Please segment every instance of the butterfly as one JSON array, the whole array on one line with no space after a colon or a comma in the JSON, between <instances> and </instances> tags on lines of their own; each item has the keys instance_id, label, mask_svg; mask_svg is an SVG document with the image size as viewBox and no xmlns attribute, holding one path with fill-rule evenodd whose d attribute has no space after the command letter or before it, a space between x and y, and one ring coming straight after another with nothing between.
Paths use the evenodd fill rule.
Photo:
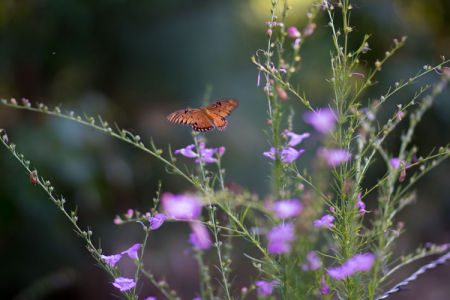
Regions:
<instances>
[{"instance_id":1,"label":"butterfly","mask_svg":"<svg viewBox=\"0 0 450 300\"><path fill-rule=\"evenodd\" d=\"M167 120L172 123L184 124L190 126L194 131L203 132L212 131L215 127L219 130L222 131L227 128L228 122L226 119L239 104L239 101L234 99L227 99L223 100L217 101L205 107L201 107L197 109L186 109L175 111L167 116Z\"/></svg>"}]
</instances>

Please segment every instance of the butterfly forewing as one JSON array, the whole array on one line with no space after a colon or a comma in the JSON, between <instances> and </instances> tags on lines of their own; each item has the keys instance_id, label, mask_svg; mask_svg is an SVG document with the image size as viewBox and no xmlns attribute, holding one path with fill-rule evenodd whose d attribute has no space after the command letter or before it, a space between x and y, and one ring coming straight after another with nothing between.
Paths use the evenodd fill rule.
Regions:
<instances>
[{"instance_id":1,"label":"butterfly forewing","mask_svg":"<svg viewBox=\"0 0 450 300\"><path fill-rule=\"evenodd\" d=\"M209 105L205 108L205 112L219 130L225 130L228 124L228 122L226 119L231 113L239 104L238 100L232 99L223 100L217 101Z\"/></svg>"},{"instance_id":2,"label":"butterfly forewing","mask_svg":"<svg viewBox=\"0 0 450 300\"><path fill-rule=\"evenodd\" d=\"M223 100L217 101L209 105L205 108L195 109L188 109L176 111L170 114L167 118L169 122L183 124L191 126L193 130L203 132L209 131L216 127L220 130L226 129L228 123L226 118L239 104L238 100L232 99Z\"/></svg>"}]
</instances>

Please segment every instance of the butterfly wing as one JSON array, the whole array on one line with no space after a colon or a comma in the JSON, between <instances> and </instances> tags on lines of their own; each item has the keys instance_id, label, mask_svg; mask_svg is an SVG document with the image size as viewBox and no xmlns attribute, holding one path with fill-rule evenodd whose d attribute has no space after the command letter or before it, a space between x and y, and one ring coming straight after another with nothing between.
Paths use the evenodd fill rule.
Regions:
<instances>
[{"instance_id":1,"label":"butterfly wing","mask_svg":"<svg viewBox=\"0 0 450 300\"><path fill-rule=\"evenodd\" d=\"M184 110L179 110L172 113L167 116L167 120L172 123L182 124L191 126L194 131L204 132L212 130L214 127L214 125L203 112L199 109L186 109Z\"/></svg>"},{"instance_id":2,"label":"butterfly wing","mask_svg":"<svg viewBox=\"0 0 450 300\"><path fill-rule=\"evenodd\" d=\"M226 119L231 113L239 104L239 101L235 99L226 99L224 100L217 101L207 106L204 110L205 114L211 119L216 127L220 130L225 130L228 123Z\"/></svg>"}]
</instances>

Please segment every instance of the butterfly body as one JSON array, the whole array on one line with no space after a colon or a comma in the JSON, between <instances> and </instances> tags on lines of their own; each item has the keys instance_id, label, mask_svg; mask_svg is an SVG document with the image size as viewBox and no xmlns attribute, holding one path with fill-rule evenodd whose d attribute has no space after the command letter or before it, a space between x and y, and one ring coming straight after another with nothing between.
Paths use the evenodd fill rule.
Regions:
<instances>
[{"instance_id":1,"label":"butterfly body","mask_svg":"<svg viewBox=\"0 0 450 300\"><path fill-rule=\"evenodd\" d=\"M179 110L169 114L167 118L169 122L187 125L191 127L194 131L203 132L211 131L215 128L221 131L226 130L228 123L226 119L239 104L239 101L234 99L227 99L214 102L206 107L201 107L197 109L189 109Z\"/></svg>"}]
</instances>

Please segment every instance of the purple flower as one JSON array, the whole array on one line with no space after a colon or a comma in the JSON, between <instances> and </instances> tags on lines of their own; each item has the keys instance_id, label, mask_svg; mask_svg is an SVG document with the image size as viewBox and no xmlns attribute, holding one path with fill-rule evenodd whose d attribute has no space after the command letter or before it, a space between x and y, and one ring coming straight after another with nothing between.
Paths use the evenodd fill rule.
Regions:
<instances>
[{"instance_id":1,"label":"purple flower","mask_svg":"<svg viewBox=\"0 0 450 300\"><path fill-rule=\"evenodd\" d=\"M316 27L316 24L315 23L312 23L308 24L306 28L304 30L304 35L307 36L312 35Z\"/></svg>"},{"instance_id":2,"label":"purple flower","mask_svg":"<svg viewBox=\"0 0 450 300\"><path fill-rule=\"evenodd\" d=\"M398 170L400 168L401 162L399 158L392 158L390 161L391 166L395 169Z\"/></svg>"},{"instance_id":3,"label":"purple flower","mask_svg":"<svg viewBox=\"0 0 450 300\"><path fill-rule=\"evenodd\" d=\"M23 105L29 107L31 107L31 103L30 103L29 99L25 98L22 98Z\"/></svg>"},{"instance_id":4,"label":"purple flower","mask_svg":"<svg viewBox=\"0 0 450 300\"><path fill-rule=\"evenodd\" d=\"M108 256L104 255L101 255L101 259L103 259L109 266L114 267L119 260L121 259L122 255L123 254L115 254L117 255L112 255Z\"/></svg>"},{"instance_id":5,"label":"purple flower","mask_svg":"<svg viewBox=\"0 0 450 300\"><path fill-rule=\"evenodd\" d=\"M194 219L198 219L201 213L202 205L200 201L197 197L193 196L180 194L181 195L176 195L166 192L161 195L161 201L164 208L168 216L172 218L184 220Z\"/></svg>"},{"instance_id":6,"label":"purple flower","mask_svg":"<svg viewBox=\"0 0 450 300\"><path fill-rule=\"evenodd\" d=\"M267 247L270 254L278 254L289 253L291 250L291 245L288 243L284 242L274 241L275 242L270 242Z\"/></svg>"},{"instance_id":7,"label":"purple flower","mask_svg":"<svg viewBox=\"0 0 450 300\"><path fill-rule=\"evenodd\" d=\"M320 219L314 220L314 226L317 227L326 227L331 228L334 226L333 222L335 218L331 215L327 214L323 216Z\"/></svg>"},{"instance_id":8,"label":"purple flower","mask_svg":"<svg viewBox=\"0 0 450 300\"><path fill-rule=\"evenodd\" d=\"M138 259L138 253L137 253L141 247L141 244L135 244L128 249L120 253L123 255L123 254L127 254L131 259Z\"/></svg>"},{"instance_id":9,"label":"purple flower","mask_svg":"<svg viewBox=\"0 0 450 300\"><path fill-rule=\"evenodd\" d=\"M125 217L129 219L133 217L134 212L133 209L128 209L126 215L125 213Z\"/></svg>"},{"instance_id":10,"label":"purple flower","mask_svg":"<svg viewBox=\"0 0 450 300\"><path fill-rule=\"evenodd\" d=\"M206 250L210 249L212 244L211 242L209 233L207 228L204 224L197 222L190 222L190 227L191 225L192 232L190 236L189 242L194 245L195 248L202 250Z\"/></svg>"},{"instance_id":11,"label":"purple flower","mask_svg":"<svg viewBox=\"0 0 450 300\"><path fill-rule=\"evenodd\" d=\"M318 155L326 159L329 166L331 167L335 167L344 162L349 160L352 154L348 151L343 149L330 149L322 148L318 150Z\"/></svg>"},{"instance_id":12,"label":"purple flower","mask_svg":"<svg viewBox=\"0 0 450 300\"><path fill-rule=\"evenodd\" d=\"M403 165L407 168L412 164L408 163L407 163L403 160L398 159L400 158L391 158L389 162L392 167L397 170Z\"/></svg>"},{"instance_id":13,"label":"purple flower","mask_svg":"<svg viewBox=\"0 0 450 300\"><path fill-rule=\"evenodd\" d=\"M294 217L300 214L302 210L302 206L299 200L297 199L291 199L287 200L282 200L278 201L273 204L272 209L277 217L281 219L285 219Z\"/></svg>"},{"instance_id":14,"label":"purple flower","mask_svg":"<svg viewBox=\"0 0 450 300\"><path fill-rule=\"evenodd\" d=\"M197 157L198 155L194 152L192 150L195 146L196 145L192 144L184 148L176 150L174 153L175 154L180 154L186 157L193 158Z\"/></svg>"},{"instance_id":15,"label":"purple flower","mask_svg":"<svg viewBox=\"0 0 450 300\"><path fill-rule=\"evenodd\" d=\"M222 146L218 148L218 155L221 156L225 153L226 148Z\"/></svg>"},{"instance_id":16,"label":"purple flower","mask_svg":"<svg viewBox=\"0 0 450 300\"><path fill-rule=\"evenodd\" d=\"M135 287L136 285L135 281L133 279L124 277L117 277L119 278L115 278L114 283L112 283L114 287L118 288L121 292L130 290L131 289Z\"/></svg>"},{"instance_id":17,"label":"purple flower","mask_svg":"<svg viewBox=\"0 0 450 300\"><path fill-rule=\"evenodd\" d=\"M375 261L375 256L371 253L367 253L365 254L358 254L351 258L345 261L341 266L333 268L328 268L328 275L338 280L344 279L352 275L357 271L366 272L370 270Z\"/></svg>"},{"instance_id":18,"label":"purple flower","mask_svg":"<svg viewBox=\"0 0 450 300\"><path fill-rule=\"evenodd\" d=\"M366 76L362 73L353 72L355 73L351 73L351 75L358 76L362 77L363 78Z\"/></svg>"},{"instance_id":19,"label":"purple flower","mask_svg":"<svg viewBox=\"0 0 450 300\"><path fill-rule=\"evenodd\" d=\"M282 149L280 155L281 160L286 163L290 163L294 161L305 151L304 149L296 150L296 149L292 147L287 147L289 148Z\"/></svg>"},{"instance_id":20,"label":"purple flower","mask_svg":"<svg viewBox=\"0 0 450 300\"><path fill-rule=\"evenodd\" d=\"M219 150L216 148L205 148L205 144L202 142L200 142L199 145L199 153L200 153L199 157L195 162L197 163L201 161L202 162L209 163L213 163L217 161L216 159L212 157L214 153L215 153Z\"/></svg>"},{"instance_id":21,"label":"purple flower","mask_svg":"<svg viewBox=\"0 0 450 300\"><path fill-rule=\"evenodd\" d=\"M334 129L336 119L334 111L328 108L321 108L314 112L308 112L303 115L303 118L305 122L311 125L318 131L322 133L327 133Z\"/></svg>"},{"instance_id":22,"label":"purple flower","mask_svg":"<svg viewBox=\"0 0 450 300\"><path fill-rule=\"evenodd\" d=\"M310 251L306 256L306 263L302 265L302 270L306 271L309 270L315 270L319 269L321 265L321 261L319 257L314 251Z\"/></svg>"},{"instance_id":23,"label":"purple flower","mask_svg":"<svg viewBox=\"0 0 450 300\"><path fill-rule=\"evenodd\" d=\"M323 274L321 278L321 283L319 289L319 290L322 296L323 295L327 295L329 293L330 289L330 287L326 284L325 277Z\"/></svg>"},{"instance_id":24,"label":"purple flower","mask_svg":"<svg viewBox=\"0 0 450 300\"><path fill-rule=\"evenodd\" d=\"M157 298L152 296L150 296L144 299L145 300L157 300Z\"/></svg>"},{"instance_id":25,"label":"purple flower","mask_svg":"<svg viewBox=\"0 0 450 300\"><path fill-rule=\"evenodd\" d=\"M162 226L164 222L168 217L165 215L161 213L159 213L152 217L149 217L148 221L150 222L150 228L151 230L155 230Z\"/></svg>"},{"instance_id":26,"label":"purple flower","mask_svg":"<svg viewBox=\"0 0 450 300\"><path fill-rule=\"evenodd\" d=\"M264 156L269 158L273 160L275 160L276 150L274 147L271 147L269 152L263 152L263 154Z\"/></svg>"},{"instance_id":27,"label":"purple flower","mask_svg":"<svg viewBox=\"0 0 450 300\"><path fill-rule=\"evenodd\" d=\"M366 205L365 204L361 199L361 193L359 193L358 196L357 200L358 200L357 204L354 206L357 207L360 209L358 215L361 216L368 212L368 211L365 210Z\"/></svg>"},{"instance_id":28,"label":"purple flower","mask_svg":"<svg viewBox=\"0 0 450 300\"><path fill-rule=\"evenodd\" d=\"M269 242L268 247L268 252L272 254L280 254L290 252L291 249L290 244L295 238L294 225L290 223L282 224L275 227L268 233L267 238Z\"/></svg>"},{"instance_id":29,"label":"purple flower","mask_svg":"<svg viewBox=\"0 0 450 300\"><path fill-rule=\"evenodd\" d=\"M299 38L301 35L297 28L293 26L292 26L288 28L287 33L291 38Z\"/></svg>"},{"instance_id":30,"label":"purple flower","mask_svg":"<svg viewBox=\"0 0 450 300\"><path fill-rule=\"evenodd\" d=\"M256 287L258 287L258 295L260 296L265 295L269 295L272 293L273 287L273 286L278 283L275 281L268 282L264 281L256 281L255 284Z\"/></svg>"},{"instance_id":31,"label":"purple flower","mask_svg":"<svg viewBox=\"0 0 450 300\"><path fill-rule=\"evenodd\" d=\"M293 147L297 145L302 142L302 140L309 137L310 135L309 133L299 134L285 130L285 134L290 137L290 140L288 144Z\"/></svg>"}]
</instances>

